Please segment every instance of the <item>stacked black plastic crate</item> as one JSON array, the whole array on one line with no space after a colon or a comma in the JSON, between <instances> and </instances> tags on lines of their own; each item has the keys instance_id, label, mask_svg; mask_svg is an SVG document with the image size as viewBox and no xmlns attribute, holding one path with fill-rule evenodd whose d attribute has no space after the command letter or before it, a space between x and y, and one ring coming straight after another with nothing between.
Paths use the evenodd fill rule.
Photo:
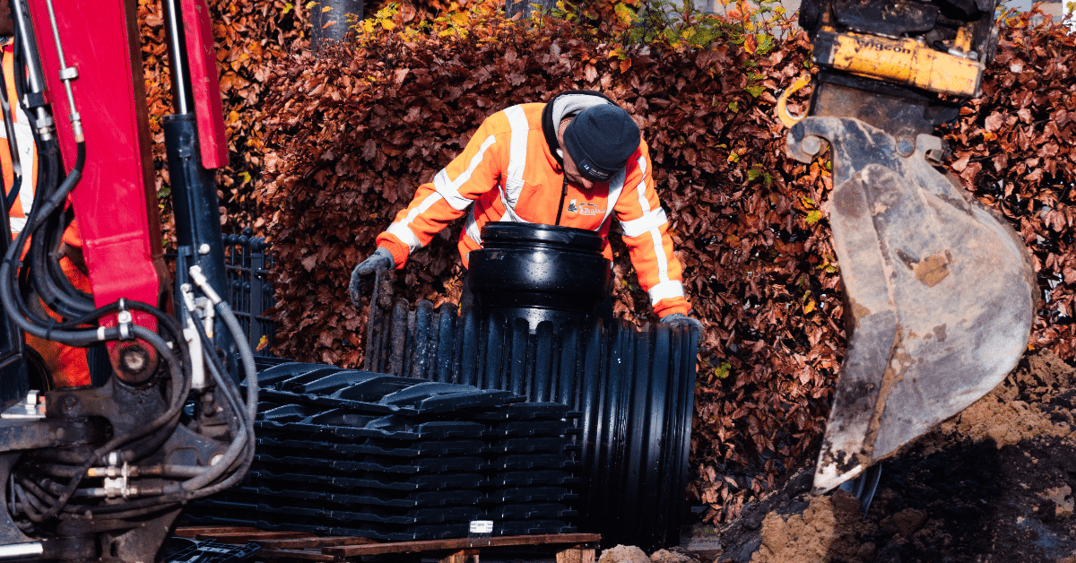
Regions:
<instances>
[{"instance_id":1,"label":"stacked black plastic crate","mask_svg":"<svg viewBox=\"0 0 1076 563\"><path fill-rule=\"evenodd\" d=\"M574 433L567 407L559 403L519 403L504 407L479 417L489 425L490 481L488 519L493 521L493 535L520 535L565 533L577 531L568 524L577 514L573 504L578 500L576 471L579 466L579 448L564 438Z\"/></svg>"},{"instance_id":2,"label":"stacked black plastic crate","mask_svg":"<svg viewBox=\"0 0 1076 563\"><path fill-rule=\"evenodd\" d=\"M559 405L530 405L508 392L309 364L286 363L261 371L262 401L256 428L258 449L250 474L241 486L190 506L185 517L192 523L257 526L261 529L307 531L325 535L361 536L383 541L398 541L466 537L472 522L493 521L495 535L574 531L569 519L575 512L565 501L572 498L575 463L565 409ZM541 477L552 473L564 494L556 497Z\"/></svg>"}]
</instances>

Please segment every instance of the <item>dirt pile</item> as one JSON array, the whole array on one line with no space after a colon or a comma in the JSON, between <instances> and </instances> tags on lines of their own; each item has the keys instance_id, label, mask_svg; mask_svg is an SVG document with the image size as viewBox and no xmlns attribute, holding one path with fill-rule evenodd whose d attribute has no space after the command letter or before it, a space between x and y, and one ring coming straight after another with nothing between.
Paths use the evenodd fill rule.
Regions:
<instances>
[{"instance_id":1,"label":"dirt pile","mask_svg":"<svg viewBox=\"0 0 1076 563\"><path fill-rule=\"evenodd\" d=\"M744 510L741 519L715 531L721 550L707 555L716 563L890 563L933 562L1076 563L1076 519L1074 513L1076 469L1076 370L1049 352L1029 352L1011 376L987 396L884 462L876 495L865 516L856 497L842 491L814 498L809 495L812 467L801 470L779 490Z\"/></svg>"}]
</instances>

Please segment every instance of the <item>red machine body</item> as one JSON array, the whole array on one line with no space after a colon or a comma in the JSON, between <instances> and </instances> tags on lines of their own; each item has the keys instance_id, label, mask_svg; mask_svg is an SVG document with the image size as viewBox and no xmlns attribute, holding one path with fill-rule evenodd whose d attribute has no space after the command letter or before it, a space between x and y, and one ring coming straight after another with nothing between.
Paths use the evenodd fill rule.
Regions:
<instances>
[{"instance_id":1,"label":"red machine body","mask_svg":"<svg viewBox=\"0 0 1076 563\"><path fill-rule=\"evenodd\" d=\"M227 148L208 10L203 0L163 0L175 112L160 119L175 210L177 241L174 292L164 258L137 13L137 0L105 0L93 4L72 0L15 0L16 73L23 109L34 114L39 185L25 227L0 264L0 299L8 349L24 335L74 349L107 350L112 369L90 366L92 385L51 388L50 372L38 382L25 367L18 378L44 384L42 402L35 391L8 385L0 405L0 484L0 552L59 561L131 562L153 560L184 504L238 484L253 461L257 382L252 353L226 300L222 242L215 180L209 170L227 163ZM56 277L60 254L70 257L59 237L67 224L66 200L71 202L93 300ZM238 389L239 376L246 377L246 391ZM1 349L3 359L21 352Z\"/></svg>"},{"instance_id":2,"label":"red machine body","mask_svg":"<svg viewBox=\"0 0 1076 563\"><path fill-rule=\"evenodd\" d=\"M71 87L86 143L86 162L81 181L70 196L77 220L95 305L102 306L121 298L137 300L152 306L161 306L168 287L168 276L163 257L161 230L150 145L151 137L140 51L136 2L111 0L95 3L92 10L76 0L29 0L30 9L37 30L48 30L50 3L63 45L62 61L79 73ZM180 8L187 32L185 38L203 165L214 169L227 163L227 150L208 8L200 0L183 0ZM38 34L41 62L56 121L57 134L67 173L76 161L76 134L69 118L72 112L61 78L61 54L55 41L40 40L44 33ZM134 323L155 331L156 323L152 316L135 311ZM118 368L120 344L109 343L113 366ZM101 319L102 326L117 326L115 314ZM150 354L150 366L157 362L150 348L144 347Z\"/></svg>"},{"instance_id":3,"label":"red machine body","mask_svg":"<svg viewBox=\"0 0 1076 563\"><path fill-rule=\"evenodd\" d=\"M134 5L117 0L94 3L91 9L81 2L68 0L52 2L67 65L79 71L71 86L86 138L86 162L81 181L70 196L76 214L95 301L98 307L120 298L135 299L156 307L167 278L163 257L159 214L156 197L144 81L138 47L138 29ZM72 110L65 95L57 44L38 33L39 45L49 97L53 107L61 150L68 172L75 162L76 140L69 117ZM31 13L38 30L48 30L48 0L30 0Z\"/></svg>"},{"instance_id":4,"label":"red machine body","mask_svg":"<svg viewBox=\"0 0 1076 563\"><path fill-rule=\"evenodd\" d=\"M210 18L205 3L199 0L181 0L183 19L187 23L186 46L189 57L189 64L201 152L202 164L206 169L215 169L225 166L228 161L228 156L219 84Z\"/></svg>"}]
</instances>

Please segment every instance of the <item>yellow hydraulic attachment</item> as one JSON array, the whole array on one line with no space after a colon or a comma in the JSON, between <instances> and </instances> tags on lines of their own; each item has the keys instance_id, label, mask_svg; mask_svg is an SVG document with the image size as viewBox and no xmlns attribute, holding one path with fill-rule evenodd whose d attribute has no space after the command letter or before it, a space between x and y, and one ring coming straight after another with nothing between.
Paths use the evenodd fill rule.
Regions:
<instances>
[{"instance_id":1,"label":"yellow hydraulic attachment","mask_svg":"<svg viewBox=\"0 0 1076 563\"><path fill-rule=\"evenodd\" d=\"M982 62L947 52L942 52L912 39L896 39L853 33L838 33L831 28L820 30L815 40L815 61L834 70L844 71L860 76L911 86L938 93L964 97L978 97L984 66Z\"/></svg>"}]
</instances>

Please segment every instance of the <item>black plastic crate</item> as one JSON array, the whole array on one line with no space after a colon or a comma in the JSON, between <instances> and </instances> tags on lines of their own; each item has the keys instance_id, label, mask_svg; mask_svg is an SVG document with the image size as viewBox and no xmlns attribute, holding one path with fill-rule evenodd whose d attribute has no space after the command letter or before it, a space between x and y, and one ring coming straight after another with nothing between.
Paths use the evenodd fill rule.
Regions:
<instances>
[{"instance_id":1,"label":"black plastic crate","mask_svg":"<svg viewBox=\"0 0 1076 563\"><path fill-rule=\"evenodd\" d=\"M166 542L160 561L162 563L240 563L252 560L260 549L259 544L252 542L242 545L227 544L213 540L195 540L184 538L173 537Z\"/></svg>"}]
</instances>

